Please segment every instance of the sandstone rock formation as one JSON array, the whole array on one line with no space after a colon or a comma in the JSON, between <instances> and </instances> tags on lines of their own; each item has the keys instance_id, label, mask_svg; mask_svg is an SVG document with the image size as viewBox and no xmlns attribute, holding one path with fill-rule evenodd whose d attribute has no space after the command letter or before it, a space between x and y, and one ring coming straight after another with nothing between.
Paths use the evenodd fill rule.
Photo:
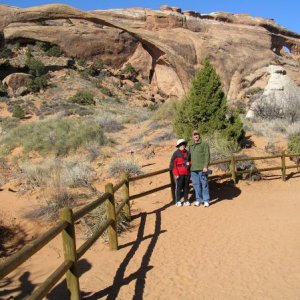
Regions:
<instances>
[{"instance_id":1,"label":"sandstone rock formation","mask_svg":"<svg viewBox=\"0 0 300 300\"><path fill-rule=\"evenodd\" d=\"M256 117L257 112L257 108L261 105L266 105L274 108L278 107L278 112L284 114L288 111L288 114L293 115L292 111L295 111L296 115L300 113L300 89L295 83L287 74L286 70L282 66L270 65L267 70L270 75L268 82L266 86L262 95L254 102L252 104L246 116L248 119L252 119Z\"/></svg>"},{"instance_id":2,"label":"sandstone rock formation","mask_svg":"<svg viewBox=\"0 0 300 300\"><path fill-rule=\"evenodd\" d=\"M17 96L22 94L27 91L27 83L30 78L32 78L32 76L28 74L24 73L13 73L4 78L2 82L7 86L7 93L11 96Z\"/></svg>"},{"instance_id":3,"label":"sandstone rock formation","mask_svg":"<svg viewBox=\"0 0 300 300\"><path fill-rule=\"evenodd\" d=\"M187 91L191 79L196 70L201 67L201 63L206 56L210 58L222 79L224 91L228 94L228 98L232 100L244 97L243 91L255 84L265 85L267 73L264 73L251 83L247 79L258 70L262 70L272 64L283 64L288 74L299 84L300 35L285 29L273 21L242 14L238 15L223 12L208 14L202 14L190 11L182 12L180 8L163 6L159 12L147 9L126 9L102 10L86 12L64 5L54 4L22 9L0 5L0 44L14 40L27 41L39 40L58 45L68 56L90 58L99 57L106 63L118 67L130 62L139 70L143 77L148 79L154 91L163 95L181 97ZM285 46L290 52L288 57L283 57L282 50Z\"/></svg>"}]
</instances>

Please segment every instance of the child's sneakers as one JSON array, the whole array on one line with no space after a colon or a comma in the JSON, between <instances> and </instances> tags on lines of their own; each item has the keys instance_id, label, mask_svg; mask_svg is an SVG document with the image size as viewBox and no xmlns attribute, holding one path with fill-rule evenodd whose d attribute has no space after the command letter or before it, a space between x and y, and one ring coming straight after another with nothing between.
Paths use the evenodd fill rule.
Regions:
<instances>
[{"instance_id":1,"label":"child's sneakers","mask_svg":"<svg viewBox=\"0 0 300 300\"><path fill-rule=\"evenodd\" d=\"M196 207L200 206L200 202L199 201L195 201L194 204L194 206L198 206Z\"/></svg>"},{"instance_id":2,"label":"child's sneakers","mask_svg":"<svg viewBox=\"0 0 300 300\"><path fill-rule=\"evenodd\" d=\"M183 206L182 205L182 204L179 200L177 203L176 201L176 206L179 207Z\"/></svg>"},{"instance_id":3,"label":"child's sneakers","mask_svg":"<svg viewBox=\"0 0 300 300\"><path fill-rule=\"evenodd\" d=\"M186 206L190 206L190 202L189 201L185 201L183 205Z\"/></svg>"}]
</instances>

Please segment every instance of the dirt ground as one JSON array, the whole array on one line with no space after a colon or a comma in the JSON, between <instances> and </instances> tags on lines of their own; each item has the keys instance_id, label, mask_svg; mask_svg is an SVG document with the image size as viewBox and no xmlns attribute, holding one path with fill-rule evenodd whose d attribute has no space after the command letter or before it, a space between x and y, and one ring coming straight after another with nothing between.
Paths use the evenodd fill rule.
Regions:
<instances>
[{"instance_id":1,"label":"dirt ground","mask_svg":"<svg viewBox=\"0 0 300 300\"><path fill-rule=\"evenodd\" d=\"M299 237L300 227L299 213L300 209L300 177L294 177L285 182L281 181L280 176L273 176L259 182L241 182L235 186L229 181L210 183L212 199L210 208L190 206L178 208L173 205L169 189L134 201L132 205L133 220L130 231L122 234L119 240L120 250L111 252L105 243L98 241L80 261L80 283L83 299L269 299L300 299L300 241ZM0 299L7 299L12 294L16 295L16 299L22 299L32 291L64 259L59 236L54 241L33 257L8 278L1 282ZM4 191L1 194L1 204L4 209L10 210L12 205L18 206L17 213L21 213L25 204L12 193ZM67 299L64 280L49 293L48 299ZM131 188L132 194L143 185L151 186L151 179L146 179ZM168 180L167 175L159 175L157 179L159 185ZM84 241L79 238L77 247Z\"/></svg>"}]
</instances>

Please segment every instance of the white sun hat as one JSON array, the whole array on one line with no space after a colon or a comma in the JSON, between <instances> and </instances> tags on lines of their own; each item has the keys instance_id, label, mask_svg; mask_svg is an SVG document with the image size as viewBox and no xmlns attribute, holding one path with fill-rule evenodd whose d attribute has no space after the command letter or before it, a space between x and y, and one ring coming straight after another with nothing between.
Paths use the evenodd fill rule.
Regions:
<instances>
[{"instance_id":1,"label":"white sun hat","mask_svg":"<svg viewBox=\"0 0 300 300\"><path fill-rule=\"evenodd\" d=\"M186 140L184 139L178 139L176 145L176 147L178 147L182 144L187 144Z\"/></svg>"}]
</instances>

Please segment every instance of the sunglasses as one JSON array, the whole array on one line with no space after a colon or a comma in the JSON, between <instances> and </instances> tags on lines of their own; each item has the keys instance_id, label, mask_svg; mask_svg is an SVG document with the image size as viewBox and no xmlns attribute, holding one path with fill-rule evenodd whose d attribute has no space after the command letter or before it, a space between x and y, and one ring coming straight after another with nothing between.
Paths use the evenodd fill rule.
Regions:
<instances>
[{"instance_id":1,"label":"sunglasses","mask_svg":"<svg viewBox=\"0 0 300 300\"><path fill-rule=\"evenodd\" d=\"M193 136L199 136L199 133L194 133Z\"/></svg>"}]
</instances>

